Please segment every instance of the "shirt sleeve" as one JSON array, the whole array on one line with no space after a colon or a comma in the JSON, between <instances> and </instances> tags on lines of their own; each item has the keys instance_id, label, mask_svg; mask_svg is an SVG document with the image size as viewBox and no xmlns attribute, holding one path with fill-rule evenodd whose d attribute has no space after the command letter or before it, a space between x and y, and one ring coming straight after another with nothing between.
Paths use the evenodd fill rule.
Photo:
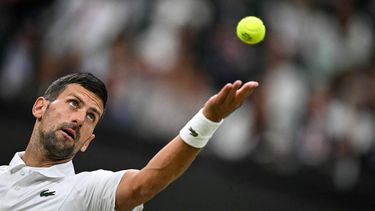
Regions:
<instances>
[{"instance_id":1,"label":"shirt sleeve","mask_svg":"<svg viewBox=\"0 0 375 211\"><path fill-rule=\"evenodd\" d=\"M87 210L94 211L111 211L115 210L115 199L117 187L122 177L126 171L121 171L115 172L104 170L98 170L91 172L86 172L86 176L82 177L81 184L77 184L80 186L84 184L84 190L81 191L84 196L84 201L87 206ZM136 207L133 211L143 211L143 205Z\"/></svg>"}]
</instances>

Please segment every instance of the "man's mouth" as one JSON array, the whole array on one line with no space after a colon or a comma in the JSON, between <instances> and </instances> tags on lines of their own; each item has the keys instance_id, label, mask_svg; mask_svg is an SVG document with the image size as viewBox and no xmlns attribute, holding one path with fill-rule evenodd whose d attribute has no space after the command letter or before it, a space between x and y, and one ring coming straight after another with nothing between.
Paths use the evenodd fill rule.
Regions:
<instances>
[{"instance_id":1,"label":"man's mouth","mask_svg":"<svg viewBox=\"0 0 375 211\"><path fill-rule=\"evenodd\" d=\"M70 128L63 128L62 130L71 141L75 141L76 135L76 134L75 130L74 130Z\"/></svg>"}]
</instances>

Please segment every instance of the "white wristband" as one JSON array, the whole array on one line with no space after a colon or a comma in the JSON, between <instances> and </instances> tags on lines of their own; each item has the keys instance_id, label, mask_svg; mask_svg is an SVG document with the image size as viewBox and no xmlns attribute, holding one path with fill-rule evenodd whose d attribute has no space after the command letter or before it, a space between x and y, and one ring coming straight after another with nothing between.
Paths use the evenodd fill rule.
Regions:
<instances>
[{"instance_id":1,"label":"white wristband","mask_svg":"<svg viewBox=\"0 0 375 211\"><path fill-rule=\"evenodd\" d=\"M216 130L217 130L224 120L222 120L219 122L214 122L206 118L203 114L203 109L200 109L200 111L181 129L179 134L183 141L189 145L196 148L202 148L207 144L209 140L213 135Z\"/></svg>"}]
</instances>

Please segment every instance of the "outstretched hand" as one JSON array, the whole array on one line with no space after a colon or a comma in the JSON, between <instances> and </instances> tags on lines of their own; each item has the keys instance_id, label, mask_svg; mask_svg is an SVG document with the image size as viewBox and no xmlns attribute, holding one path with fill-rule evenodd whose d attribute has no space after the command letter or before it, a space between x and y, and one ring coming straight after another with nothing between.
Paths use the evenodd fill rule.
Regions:
<instances>
[{"instance_id":1,"label":"outstretched hand","mask_svg":"<svg viewBox=\"0 0 375 211\"><path fill-rule=\"evenodd\" d=\"M245 100L255 89L258 85L258 82L254 81L251 81L244 84L239 80L238 80L233 83L229 83L224 86L219 93L213 96L206 102L204 106L203 111L204 116L212 121L217 122L221 121L221 120L229 115L239 107L240 107Z\"/></svg>"}]
</instances>

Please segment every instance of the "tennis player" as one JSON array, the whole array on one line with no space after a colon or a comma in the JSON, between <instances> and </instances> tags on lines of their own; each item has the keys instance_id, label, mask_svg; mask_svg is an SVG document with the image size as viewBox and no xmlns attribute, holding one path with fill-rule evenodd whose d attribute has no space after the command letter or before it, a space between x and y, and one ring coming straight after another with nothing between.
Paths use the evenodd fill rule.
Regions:
<instances>
[{"instance_id":1,"label":"tennis player","mask_svg":"<svg viewBox=\"0 0 375 211\"><path fill-rule=\"evenodd\" d=\"M90 73L74 73L62 77L53 82L41 97L37 98L32 108L32 113L36 120L30 139L25 151L15 153L13 158L8 165L0 166L0 211L18 211L22 210L33 211L59 210L68 211L99 210L138 211L143 209L143 205L175 180L186 170L226 117L239 107L242 103L259 84L253 81L243 84L239 81L225 85L220 92L210 98L199 112L180 130L179 134L154 156L145 167L139 170L132 169L115 172L106 170L99 170L88 172L75 173L72 160L77 153L86 151L95 136L94 129L103 116L107 99L107 93L104 83Z\"/></svg>"}]
</instances>

